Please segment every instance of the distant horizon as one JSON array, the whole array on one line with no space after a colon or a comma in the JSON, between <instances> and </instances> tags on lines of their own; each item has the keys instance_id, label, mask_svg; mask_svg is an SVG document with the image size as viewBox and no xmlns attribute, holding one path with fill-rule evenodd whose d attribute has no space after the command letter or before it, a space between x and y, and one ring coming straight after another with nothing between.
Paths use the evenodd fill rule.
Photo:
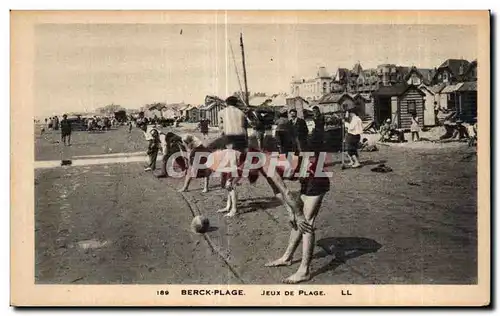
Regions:
<instances>
[{"instance_id":1,"label":"distant horizon","mask_svg":"<svg viewBox=\"0 0 500 316\"><path fill-rule=\"evenodd\" d=\"M471 61L477 58L477 30L476 26L456 25L444 25L284 24L230 24L226 25L200 24L41 24L35 28L35 117L43 117L70 112L91 112L110 103L118 104L127 109L138 109L146 104L157 102L173 103L202 104L206 95L216 95L222 98L240 90L235 69L235 62L243 86L239 34L243 32L249 91L269 94L290 93L291 78L304 79L315 77L318 68L323 65L333 77L338 67L350 69L359 61L363 69L375 68L379 65L388 63L402 66L433 69L438 67L448 59L465 59Z\"/></svg>"}]
</instances>

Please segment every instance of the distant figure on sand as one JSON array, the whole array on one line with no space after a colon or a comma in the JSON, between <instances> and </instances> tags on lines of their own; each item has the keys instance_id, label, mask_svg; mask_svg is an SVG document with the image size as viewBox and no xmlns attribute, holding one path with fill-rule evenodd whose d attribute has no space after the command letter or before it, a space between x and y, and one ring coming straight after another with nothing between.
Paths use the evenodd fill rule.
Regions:
<instances>
[{"instance_id":1,"label":"distant figure on sand","mask_svg":"<svg viewBox=\"0 0 500 316\"><path fill-rule=\"evenodd\" d=\"M279 153L282 154L287 154L294 151L293 132L293 127L292 123L288 120L288 113L285 109L285 111L280 112L278 120L276 122L276 126L275 137L278 145Z\"/></svg>"},{"instance_id":2,"label":"distant figure on sand","mask_svg":"<svg viewBox=\"0 0 500 316\"><path fill-rule=\"evenodd\" d=\"M67 119L67 115L65 114L64 113L63 118L60 123L61 131L61 140L64 145L72 146L71 145L71 134L72 130L70 121ZM66 143L67 140L67 145Z\"/></svg>"},{"instance_id":3,"label":"distant figure on sand","mask_svg":"<svg viewBox=\"0 0 500 316\"><path fill-rule=\"evenodd\" d=\"M160 144L159 131L154 128L147 130L147 127L143 127L145 130L145 134L146 138L148 141L148 145L147 154L149 158L149 162L144 171L154 171L156 168L156 162L159 150L160 150Z\"/></svg>"},{"instance_id":4,"label":"distant figure on sand","mask_svg":"<svg viewBox=\"0 0 500 316\"><path fill-rule=\"evenodd\" d=\"M413 113L412 115L411 122L411 126L410 128L412 136L412 141L418 141L420 140L419 133L420 132L419 121L416 113Z\"/></svg>"},{"instance_id":5,"label":"distant figure on sand","mask_svg":"<svg viewBox=\"0 0 500 316\"><path fill-rule=\"evenodd\" d=\"M361 166L359 160L359 156L358 151L361 138L361 134L363 133L363 128L362 121L357 114L354 109L348 110L349 121L347 125L347 132L346 143L348 148L348 154L352 162L351 168L357 168Z\"/></svg>"},{"instance_id":6,"label":"distant figure on sand","mask_svg":"<svg viewBox=\"0 0 500 316\"><path fill-rule=\"evenodd\" d=\"M208 138L209 124L209 120L207 119L201 119L198 126L199 127L201 134L202 132L203 138L204 140Z\"/></svg>"},{"instance_id":7,"label":"distant figure on sand","mask_svg":"<svg viewBox=\"0 0 500 316\"><path fill-rule=\"evenodd\" d=\"M54 130L58 130L59 128L59 119L56 115L54 118L53 125Z\"/></svg>"},{"instance_id":8,"label":"distant figure on sand","mask_svg":"<svg viewBox=\"0 0 500 316\"><path fill-rule=\"evenodd\" d=\"M310 149L314 150L316 156L318 156L320 152L322 152L324 147L325 125L325 119L318 106L313 106L313 115L314 127L311 133L309 144Z\"/></svg>"},{"instance_id":9,"label":"distant figure on sand","mask_svg":"<svg viewBox=\"0 0 500 316\"><path fill-rule=\"evenodd\" d=\"M290 115L290 122L292 125L295 137L297 138L298 142L295 147L295 149L296 153L306 151L307 149L307 141L308 133L309 133L307 125L304 119L297 117L297 111L296 109L292 109L289 111Z\"/></svg>"}]
</instances>

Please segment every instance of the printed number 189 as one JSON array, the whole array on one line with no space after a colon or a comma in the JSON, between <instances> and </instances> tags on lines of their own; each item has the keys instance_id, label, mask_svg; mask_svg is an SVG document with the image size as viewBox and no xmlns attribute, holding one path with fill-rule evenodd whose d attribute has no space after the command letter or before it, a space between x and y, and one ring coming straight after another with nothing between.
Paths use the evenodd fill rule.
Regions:
<instances>
[{"instance_id":1,"label":"printed number 189","mask_svg":"<svg viewBox=\"0 0 500 316\"><path fill-rule=\"evenodd\" d=\"M159 290L158 292L157 290L157 295L169 295L169 291L167 290Z\"/></svg>"}]
</instances>

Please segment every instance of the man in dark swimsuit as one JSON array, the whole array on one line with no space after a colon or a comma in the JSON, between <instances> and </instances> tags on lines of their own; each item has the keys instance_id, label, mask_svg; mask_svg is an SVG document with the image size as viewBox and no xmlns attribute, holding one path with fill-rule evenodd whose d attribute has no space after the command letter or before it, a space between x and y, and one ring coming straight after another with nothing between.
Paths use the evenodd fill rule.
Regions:
<instances>
[{"instance_id":1,"label":"man in dark swimsuit","mask_svg":"<svg viewBox=\"0 0 500 316\"><path fill-rule=\"evenodd\" d=\"M289 242L284 254L278 259L270 262L265 265L269 267L288 266L292 264L294 254L302 239L303 245L302 259L298 271L283 281L285 283L294 284L309 280L311 278L310 265L313 255L315 240L314 223L322 203L324 197L330 189L330 182L326 174L318 172L317 167L317 159L313 157L307 169L307 174L299 178L301 186L300 193L300 200L302 208L301 212L294 214L300 223L303 219L309 227L305 229L297 227L293 227L290 234Z\"/></svg>"},{"instance_id":2,"label":"man in dark swimsuit","mask_svg":"<svg viewBox=\"0 0 500 316\"><path fill-rule=\"evenodd\" d=\"M64 113L63 118L60 123L61 131L61 140L64 145L66 145L66 139L67 141L67 145L70 146L71 146L71 133L72 131L71 124L67 119L67 115L65 114Z\"/></svg>"}]
</instances>

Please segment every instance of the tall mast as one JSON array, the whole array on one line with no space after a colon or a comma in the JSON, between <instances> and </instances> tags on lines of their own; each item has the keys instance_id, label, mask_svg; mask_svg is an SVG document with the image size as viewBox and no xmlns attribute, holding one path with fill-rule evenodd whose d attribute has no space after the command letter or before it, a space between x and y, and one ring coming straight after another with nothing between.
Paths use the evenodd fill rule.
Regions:
<instances>
[{"instance_id":1,"label":"tall mast","mask_svg":"<svg viewBox=\"0 0 500 316\"><path fill-rule=\"evenodd\" d=\"M245 58L244 48L243 41L242 33L240 33L240 43L242 55L243 71L244 79L245 93L244 100L247 106L248 104L249 106L248 84L247 86L247 75L246 71Z\"/></svg>"}]
</instances>

